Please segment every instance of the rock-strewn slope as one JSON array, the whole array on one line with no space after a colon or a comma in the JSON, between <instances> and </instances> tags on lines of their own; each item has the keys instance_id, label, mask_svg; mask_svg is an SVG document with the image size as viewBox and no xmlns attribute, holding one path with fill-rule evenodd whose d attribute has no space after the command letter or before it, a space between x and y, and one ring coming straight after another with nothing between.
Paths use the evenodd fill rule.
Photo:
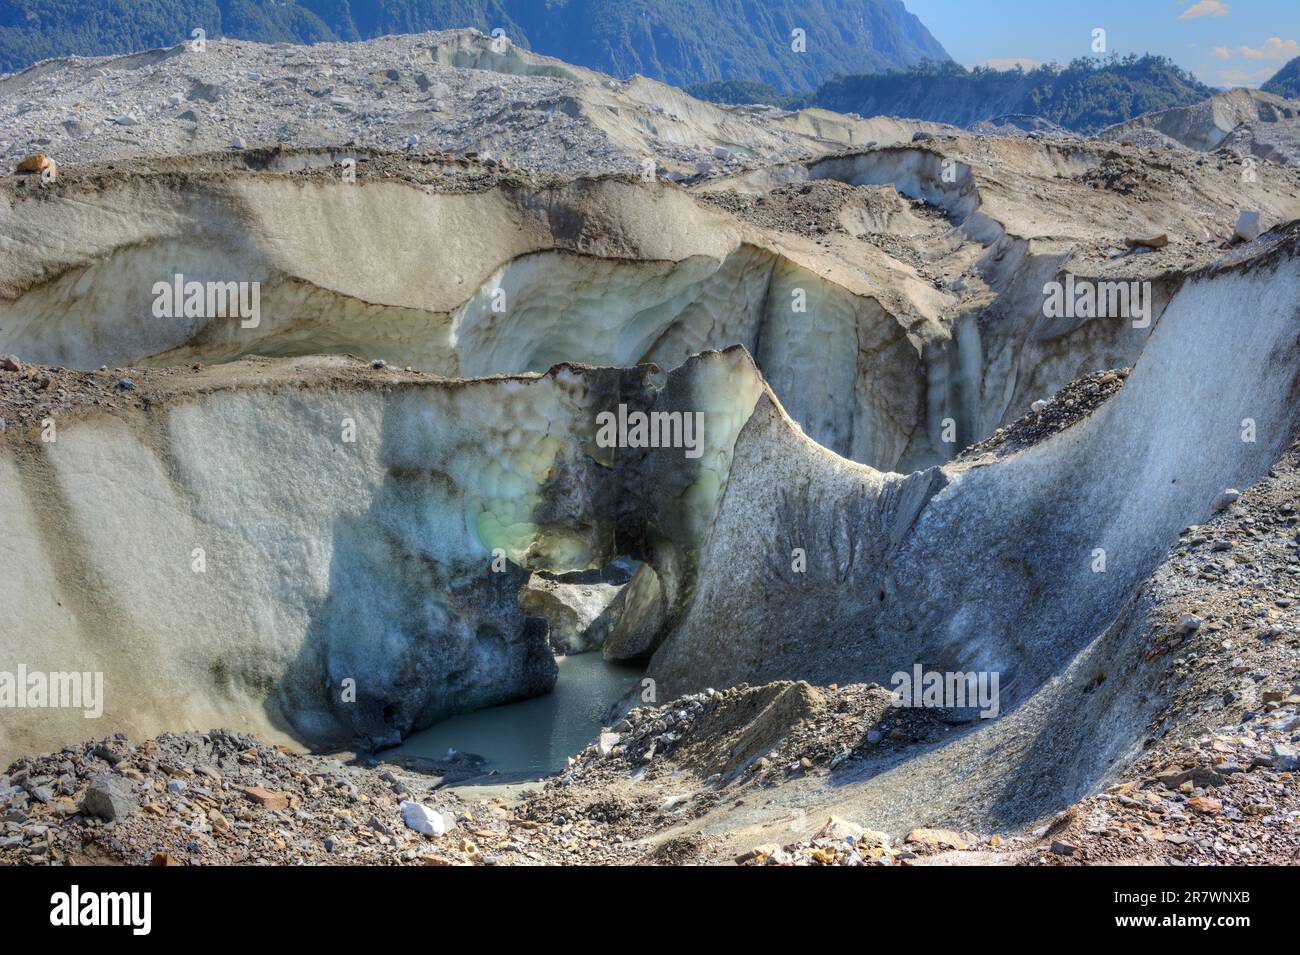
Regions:
<instances>
[{"instance_id":1,"label":"rock-strewn slope","mask_svg":"<svg viewBox=\"0 0 1300 955\"><path fill-rule=\"evenodd\" d=\"M1220 150L1239 157L1263 158L1291 166L1300 166L1300 102L1256 90L1238 88L1214 95L1201 103L1146 114L1100 131L1097 137L1116 142L1128 140L1151 146L1182 146L1205 153Z\"/></svg>"},{"instance_id":2,"label":"rock-strewn slope","mask_svg":"<svg viewBox=\"0 0 1300 955\"><path fill-rule=\"evenodd\" d=\"M909 141L915 132L942 129L934 123L852 119L822 110L788 111L720 107L697 100L673 87L638 76L625 82L464 31L388 37L357 44L279 45L213 39L199 53L185 45L128 56L50 61L21 73L0 77L0 157L14 163L31 152L44 151L61 163L174 155L246 146L359 146L482 154L518 167L577 175L614 171L663 173L681 176L820 154L838 148Z\"/></svg>"},{"instance_id":3,"label":"rock-strewn slope","mask_svg":"<svg viewBox=\"0 0 1300 955\"><path fill-rule=\"evenodd\" d=\"M311 0L174 0L162 7L126 8L109 0L81 0L77 3L36 5L29 0L0 1L0 71L18 69L50 56L119 54L173 44L199 27L212 37L224 36L266 42L291 40L299 43L350 40L426 30L476 27L488 34L498 30L523 46L625 77L637 72L680 85L715 79L762 79L791 90L806 90L837 73L904 67L925 58L938 62L949 59L942 47L900 0L769 0L760 8L728 0L668 0L662 3L629 3L616 0L568 0L560 4L521 0L373 0L352 5ZM802 51L793 49L792 28L803 28L807 41Z\"/></svg>"}]
</instances>

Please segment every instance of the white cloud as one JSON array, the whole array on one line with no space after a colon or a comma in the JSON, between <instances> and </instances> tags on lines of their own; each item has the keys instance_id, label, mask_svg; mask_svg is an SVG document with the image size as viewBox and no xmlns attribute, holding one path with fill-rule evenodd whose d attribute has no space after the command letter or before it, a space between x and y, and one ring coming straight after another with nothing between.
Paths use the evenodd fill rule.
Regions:
<instances>
[{"instance_id":1,"label":"white cloud","mask_svg":"<svg viewBox=\"0 0 1300 955\"><path fill-rule=\"evenodd\" d=\"M1300 43L1295 40L1283 40L1278 37L1270 37L1265 42L1262 48L1254 49L1244 46L1239 47L1238 51L1248 59L1262 59L1279 61L1288 60L1300 54Z\"/></svg>"},{"instance_id":2,"label":"white cloud","mask_svg":"<svg viewBox=\"0 0 1300 955\"><path fill-rule=\"evenodd\" d=\"M1218 59L1230 59L1234 56L1252 60L1286 61L1300 55L1300 43L1295 40L1284 40L1278 37L1269 37L1259 49L1244 45L1233 48L1217 47L1212 49L1211 54Z\"/></svg>"},{"instance_id":3,"label":"white cloud","mask_svg":"<svg viewBox=\"0 0 1300 955\"><path fill-rule=\"evenodd\" d=\"M1041 65L1041 61L1025 57L1011 57L1007 58L993 58L985 61L979 65L996 70L1012 70L1018 65L1027 71Z\"/></svg>"},{"instance_id":4,"label":"white cloud","mask_svg":"<svg viewBox=\"0 0 1300 955\"><path fill-rule=\"evenodd\" d=\"M1218 85L1237 87L1256 87L1271 77L1275 71L1268 68L1257 70L1249 70L1230 68L1217 70Z\"/></svg>"},{"instance_id":5,"label":"white cloud","mask_svg":"<svg viewBox=\"0 0 1300 955\"><path fill-rule=\"evenodd\" d=\"M1179 20L1189 20L1209 16L1221 17L1229 15L1230 7L1219 0L1199 0L1188 8L1179 16Z\"/></svg>"}]
</instances>

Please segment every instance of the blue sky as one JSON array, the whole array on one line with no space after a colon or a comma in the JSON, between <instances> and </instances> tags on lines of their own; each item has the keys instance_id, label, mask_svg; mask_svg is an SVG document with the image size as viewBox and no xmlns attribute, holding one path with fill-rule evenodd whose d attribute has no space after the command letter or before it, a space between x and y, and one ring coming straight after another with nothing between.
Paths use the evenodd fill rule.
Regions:
<instances>
[{"instance_id":1,"label":"blue sky","mask_svg":"<svg viewBox=\"0 0 1300 955\"><path fill-rule=\"evenodd\" d=\"M1288 60L1300 54L1300 0L991 0L904 0L906 7L918 17L957 61L968 66L986 64L1003 68L1018 60L1030 63L1068 60L1081 55L1090 55L1093 28L1106 29L1107 51L1164 54L1211 86L1258 86Z\"/></svg>"}]
</instances>

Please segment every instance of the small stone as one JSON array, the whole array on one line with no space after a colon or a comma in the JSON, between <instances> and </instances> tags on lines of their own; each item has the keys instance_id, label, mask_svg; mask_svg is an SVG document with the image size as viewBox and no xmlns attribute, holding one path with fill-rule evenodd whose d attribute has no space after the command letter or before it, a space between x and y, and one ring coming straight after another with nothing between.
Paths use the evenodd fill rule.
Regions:
<instances>
[{"instance_id":1,"label":"small stone","mask_svg":"<svg viewBox=\"0 0 1300 955\"><path fill-rule=\"evenodd\" d=\"M1290 772L1300 770L1300 758L1295 747L1287 744L1274 743L1271 747L1271 752L1275 768L1281 771Z\"/></svg>"},{"instance_id":2,"label":"small stone","mask_svg":"<svg viewBox=\"0 0 1300 955\"><path fill-rule=\"evenodd\" d=\"M1226 785L1227 781L1221 774L1207 767L1198 767L1191 769L1157 776L1157 781L1174 791L1188 782L1194 787L1218 787Z\"/></svg>"},{"instance_id":3,"label":"small stone","mask_svg":"<svg viewBox=\"0 0 1300 955\"><path fill-rule=\"evenodd\" d=\"M1068 856L1072 856L1077 850L1076 846L1060 841L1054 840L1050 846L1050 851L1054 854Z\"/></svg>"},{"instance_id":4,"label":"small stone","mask_svg":"<svg viewBox=\"0 0 1300 955\"><path fill-rule=\"evenodd\" d=\"M1180 619L1175 632L1182 634L1188 634L1199 630L1203 623L1203 619L1195 615L1185 615Z\"/></svg>"},{"instance_id":5,"label":"small stone","mask_svg":"<svg viewBox=\"0 0 1300 955\"><path fill-rule=\"evenodd\" d=\"M616 733L601 733L598 740L598 752L601 757L606 757L610 755L621 739L620 735Z\"/></svg>"},{"instance_id":6,"label":"small stone","mask_svg":"<svg viewBox=\"0 0 1300 955\"><path fill-rule=\"evenodd\" d=\"M285 794L272 791L260 785L241 789L242 794L261 808L272 810L283 810L289 808L289 797Z\"/></svg>"},{"instance_id":7,"label":"small stone","mask_svg":"<svg viewBox=\"0 0 1300 955\"><path fill-rule=\"evenodd\" d=\"M904 842L931 848L950 848L962 851L968 847L968 842L962 835L954 831L941 829L927 828L918 828L910 831L905 837Z\"/></svg>"},{"instance_id":8,"label":"small stone","mask_svg":"<svg viewBox=\"0 0 1300 955\"><path fill-rule=\"evenodd\" d=\"M1143 248L1158 249L1163 248L1168 245L1168 235L1163 234L1141 237L1129 237L1125 239L1125 246L1131 249Z\"/></svg>"},{"instance_id":9,"label":"small stone","mask_svg":"<svg viewBox=\"0 0 1300 955\"><path fill-rule=\"evenodd\" d=\"M371 368L378 370L386 367L386 361L382 359L375 359L370 362Z\"/></svg>"},{"instance_id":10,"label":"small stone","mask_svg":"<svg viewBox=\"0 0 1300 955\"><path fill-rule=\"evenodd\" d=\"M1189 799L1187 803L1188 807L1199 814L1210 815L1217 814L1222 811L1222 804L1220 800L1211 797L1197 796Z\"/></svg>"},{"instance_id":11,"label":"small stone","mask_svg":"<svg viewBox=\"0 0 1300 955\"><path fill-rule=\"evenodd\" d=\"M23 372L23 365L15 356L0 356L0 370L15 372Z\"/></svg>"},{"instance_id":12,"label":"small stone","mask_svg":"<svg viewBox=\"0 0 1300 955\"><path fill-rule=\"evenodd\" d=\"M768 858L779 856L783 851L780 845L774 843L760 845L737 857L737 863L744 864L751 862L761 862Z\"/></svg>"}]
</instances>

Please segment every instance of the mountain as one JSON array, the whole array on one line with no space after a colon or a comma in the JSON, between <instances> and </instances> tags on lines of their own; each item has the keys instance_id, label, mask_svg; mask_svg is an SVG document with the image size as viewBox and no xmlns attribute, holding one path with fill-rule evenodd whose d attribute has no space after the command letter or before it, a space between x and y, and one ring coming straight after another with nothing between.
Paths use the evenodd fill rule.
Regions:
<instances>
[{"instance_id":1,"label":"mountain","mask_svg":"<svg viewBox=\"0 0 1300 955\"><path fill-rule=\"evenodd\" d=\"M1300 57L1296 57L1287 63L1270 79L1259 88L1264 92L1290 99L1300 99Z\"/></svg>"},{"instance_id":2,"label":"mountain","mask_svg":"<svg viewBox=\"0 0 1300 955\"><path fill-rule=\"evenodd\" d=\"M1075 132L1090 133L1149 111L1188 105L1210 97L1212 90L1162 56L1131 56L1102 59L1080 58L1063 67L1052 63L1030 70L997 71L985 68L969 70L955 63L922 64L905 71L839 77L821 85L811 97L809 105L864 115L891 115L965 126L1006 114L1018 114L1045 119Z\"/></svg>"},{"instance_id":3,"label":"mountain","mask_svg":"<svg viewBox=\"0 0 1300 955\"><path fill-rule=\"evenodd\" d=\"M44 58L69 55L108 55L178 44L199 27L209 34L271 42L345 40L450 28L502 29L518 45L624 78L636 72L677 85L733 80L758 81L787 92L810 89L836 75L905 68L924 60L947 61L947 52L900 0L680 0L0 0L0 71L16 71ZM791 48L794 30L805 30L806 49L797 53Z\"/></svg>"}]
</instances>

